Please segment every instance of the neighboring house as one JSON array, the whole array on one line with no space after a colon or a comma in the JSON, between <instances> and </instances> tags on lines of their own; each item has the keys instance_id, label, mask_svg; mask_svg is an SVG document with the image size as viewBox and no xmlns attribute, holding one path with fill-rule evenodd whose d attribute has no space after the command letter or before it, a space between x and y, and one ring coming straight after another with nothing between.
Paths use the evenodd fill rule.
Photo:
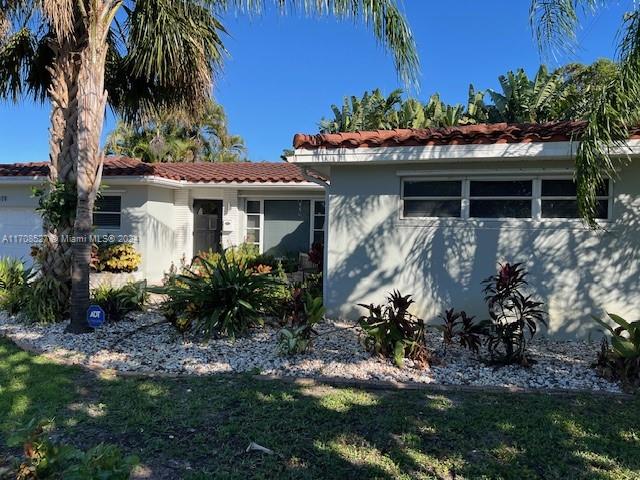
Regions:
<instances>
[{"instance_id":1,"label":"neighboring house","mask_svg":"<svg viewBox=\"0 0 640 480\"><path fill-rule=\"evenodd\" d=\"M393 288L415 297L415 313L430 321L452 307L486 319L481 280L496 272L497 262L523 262L530 273L531 292L545 303L550 315L549 334L586 337L593 329L592 316L607 310L636 320L640 311L640 166L640 141L636 135L629 142L631 160L599 195L599 230L588 229L577 216L576 189L572 180L577 143L571 141L584 125L569 122L543 125L482 125L441 129L384 131L296 136L290 162L312 169L327 179L327 230L325 278L325 302L330 316L355 318L364 312L356 303L380 303Z\"/></svg>"},{"instance_id":2,"label":"neighboring house","mask_svg":"<svg viewBox=\"0 0 640 480\"><path fill-rule=\"evenodd\" d=\"M106 158L103 175L103 193L94 216L95 234L110 236L116 240L132 240L143 258L139 274L152 282L158 282L172 265L180 265L182 258L188 262L200 251L216 250L245 242L256 244L260 250L277 256L296 255L300 252L307 252L314 241L323 241L324 207L324 191L315 178L304 175L299 167L285 163L177 163L145 164L133 158ZM32 187L41 185L47 180L48 168L46 163L0 165L0 256L8 255L27 258L33 237L42 234L42 221L35 211L36 201L32 195Z\"/></svg>"}]
</instances>

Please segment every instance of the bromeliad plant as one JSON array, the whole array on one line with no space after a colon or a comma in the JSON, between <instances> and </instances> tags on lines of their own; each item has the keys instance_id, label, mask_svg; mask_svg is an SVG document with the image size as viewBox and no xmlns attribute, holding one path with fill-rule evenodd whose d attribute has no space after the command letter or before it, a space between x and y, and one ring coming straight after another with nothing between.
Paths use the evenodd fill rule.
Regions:
<instances>
[{"instance_id":1,"label":"bromeliad plant","mask_svg":"<svg viewBox=\"0 0 640 480\"><path fill-rule=\"evenodd\" d=\"M234 262L222 254L216 264L199 256L194 262L197 268L193 265L180 274L176 274L162 287L149 289L149 291L166 295L167 299L162 306L162 310L169 321L181 332L191 331L206 339L219 335L233 337L245 334L251 328L262 324L274 291L280 283L272 275L258 273L243 262Z\"/></svg>"},{"instance_id":2,"label":"bromeliad plant","mask_svg":"<svg viewBox=\"0 0 640 480\"><path fill-rule=\"evenodd\" d=\"M606 378L618 380L633 388L640 388L640 320L630 322L615 314L607 313L608 317L617 325L612 327L609 322L596 317L592 317L611 334L610 345L605 336L603 340L602 348L595 365L600 374Z\"/></svg>"},{"instance_id":3,"label":"bromeliad plant","mask_svg":"<svg viewBox=\"0 0 640 480\"><path fill-rule=\"evenodd\" d=\"M486 334L486 344L493 362L500 364L519 364L527 367L530 363L526 356L527 336L532 339L538 329L539 324L546 326L546 312L542 309L543 303L534 301L532 295L526 295L522 292L529 285L526 279L527 273L521 263L512 264L506 263L500 265L497 275L490 276L483 281L485 298L489 311L489 320L480 323Z\"/></svg>"},{"instance_id":4,"label":"bromeliad plant","mask_svg":"<svg viewBox=\"0 0 640 480\"><path fill-rule=\"evenodd\" d=\"M456 338L461 346L468 349L477 354L482 342L482 336L485 332L485 329L481 323L475 323L475 317L467 315L465 311L456 312L453 308L446 311L441 317L443 321L443 324L435 327L443 333L443 341L446 355L447 346L453 344Z\"/></svg>"},{"instance_id":5,"label":"bromeliad plant","mask_svg":"<svg viewBox=\"0 0 640 480\"><path fill-rule=\"evenodd\" d=\"M311 348L314 337L318 335L314 327L324 319L325 310L322 297L314 297L300 288L296 288L293 293L291 302L294 307L293 311L294 313L291 317L291 326L282 328L280 332L280 341L279 346L280 352L284 355L292 355L306 352Z\"/></svg>"},{"instance_id":6,"label":"bromeliad plant","mask_svg":"<svg viewBox=\"0 0 640 480\"><path fill-rule=\"evenodd\" d=\"M368 314L360 317L359 324L364 334L364 345L367 350L379 355L392 358L397 367L403 367L405 357L412 359L425 368L428 364L430 355L426 347L425 334L425 325L423 320L413 315L409 311L410 306L414 303L410 295L403 296L396 290L387 296L387 303L383 305L363 304L357 305L368 310Z\"/></svg>"},{"instance_id":7,"label":"bromeliad plant","mask_svg":"<svg viewBox=\"0 0 640 480\"><path fill-rule=\"evenodd\" d=\"M26 286L32 275L31 269L26 267L23 262L18 259L8 257L0 258L0 310L3 310L12 315L16 314L23 308L24 304Z\"/></svg>"},{"instance_id":8,"label":"bromeliad plant","mask_svg":"<svg viewBox=\"0 0 640 480\"><path fill-rule=\"evenodd\" d=\"M138 282L131 282L119 288L113 287L107 284L100 285L92 291L91 302L98 305L105 311L108 321L113 322L121 321L127 314L137 311L143 311L149 295L147 291L147 285L145 280Z\"/></svg>"}]
</instances>

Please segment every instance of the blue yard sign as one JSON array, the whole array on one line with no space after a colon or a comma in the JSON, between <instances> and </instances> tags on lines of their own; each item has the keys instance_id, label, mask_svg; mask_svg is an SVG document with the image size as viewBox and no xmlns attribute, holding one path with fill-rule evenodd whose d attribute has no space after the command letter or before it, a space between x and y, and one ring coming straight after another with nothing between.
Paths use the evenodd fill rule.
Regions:
<instances>
[{"instance_id":1,"label":"blue yard sign","mask_svg":"<svg viewBox=\"0 0 640 480\"><path fill-rule=\"evenodd\" d=\"M89 326L93 328L97 328L103 325L105 321L105 312L100 306L96 305L91 305L87 311L87 321Z\"/></svg>"}]
</instances>

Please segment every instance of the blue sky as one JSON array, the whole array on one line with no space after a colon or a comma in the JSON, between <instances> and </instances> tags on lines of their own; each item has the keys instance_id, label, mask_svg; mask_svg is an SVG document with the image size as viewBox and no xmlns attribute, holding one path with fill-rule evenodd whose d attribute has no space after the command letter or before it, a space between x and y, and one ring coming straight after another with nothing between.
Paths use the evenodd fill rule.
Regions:
<instances>
[{"instance_id":1,"label":"blue sky","mask_svg":"<svg viewBox=\"0 0 640 480\"><path fill-rule=\"evenodd\" d=\"M361 95L364 91L378 87L387 93L401 85L394 71L392 59L376 43L369 31L363 26L330 18L316 19L295 15L284 17L270 12L261 17L230 16L224 20L230 35L225 42L230 55L214 89L217 100L227 109L231 131L244 137L252 160L277 160L283 149L290 147L295 132L317 132L317 123L324 116L330 116L330 104L340 103L345 95ZM528 0L509 1L503 0L476 1L466 0L431 1L427 0L405 0L405 9L417 42L421 61L421 91L411 93L424 100L434 92L439 92L446 102L465 102L469 82L478 88L497 87L497 75L521 67L534 74L541 60L528 25ZM0 104L0 163L47 160L48 107L24 102L20 104ZM579 34L580 47L575 53L547 63L556 66L571 61L589 63L597 58L615 56L615 40L625 6L629 6L631 0L610 1L610 6L593 17L587 17ZM110 114L105 125L105 133L113 128L114 120Z\"/></svg>"}]
</instances>

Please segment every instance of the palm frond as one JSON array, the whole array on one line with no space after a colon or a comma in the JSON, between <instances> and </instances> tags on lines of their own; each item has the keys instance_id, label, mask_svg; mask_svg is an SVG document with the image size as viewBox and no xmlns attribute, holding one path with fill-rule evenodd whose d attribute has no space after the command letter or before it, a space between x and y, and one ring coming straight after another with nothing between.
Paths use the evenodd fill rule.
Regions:
<instances>
[{"instance_id":1,"label":"palm frond","mask_svg":"<svg viewBox=\"0 0 640 480\"><path fill-rule=\"evenodd\" d=\"M40 0L40 7L47 21L52 27L54 35L61 41L73 34L75 5L75 0Z\"/></svg>"},{"instance_id":2,"label":"palm frond","mask_svg":"<svg viewBox=\"0 0 640 480\"><path fill-rule=\"evenodd\" d=\"M23 28L8 36L0 47L0 98L15 101L21 96L25 88L26 82L31 63L35 55L36 39L32 31L27 28Z\"/></svg>"},{"instance_id":3,"label":"palm frond","mask_svg":"<svg viewBox=\"0 0 640 480\"><path fill-rule=\"evenodd\" d=\"M627 14L620 44L620 68L618 73L608 84L589 90L587 125L582 135L576 158L576 176L579 208L582 216L592 226L596 226L597 192L607 178L617 177L616 166L629 160L627 142L631 127L637 126L640 121L640 108L637 101L640 90L640 12L637 7L633 12ZM612 153L619 150L623 151L622 155Z\"/></svg>"},{"instance_id":4,"label":"palm frond","mask_svg":"<svg viewBox=\"0 0 640 480\"><path fill-rule=\"evenodd\" d=\"M291 10L299 10L308 15L321 17L331 15L338 18L356 21L362 20L373 32L376 38L384 48L391 52L394 58L395 67L403 81L408 85L418 85L419 60L416 45L409 25L396 0L208 0L227 9L234 9L242 13L255 13L260 14L264 12L268 4L275 6L281 14L286 14Z\"/></svg>"},{"instance_id":5,"label":"palm frond","mask_svg":"<svg viewBox=\"0 0 640 480\"><path fill-rule=\"evenodd\" d=\"M111 77L116 84L119 79L126 79L126 83L119 86L118 93L113 99L115 108L129 120L136 120L143 116L152 117L164 109L199 109L210 96L213 77L220 69L226 52L222 39L225 29L210 8L195 0L138 0L129 12L126 26L128 42L124 56L117 51L110 53L110 61L117 73Z\"/></svg>"},{"instance_id":6,"label":"palm frond","mask_svg":"<svg viewBox=\"0 0 640 480\"><path fill-rule=\"evenodd\" d=\"M575 45L576 33L579 23L579 14L584 13L591 13L601 6L605 6L606 0L531 0L529 17L534 36L539 46L542 51L549 51L553 53L573 48Z\"/></svg>"}]
</instances>

